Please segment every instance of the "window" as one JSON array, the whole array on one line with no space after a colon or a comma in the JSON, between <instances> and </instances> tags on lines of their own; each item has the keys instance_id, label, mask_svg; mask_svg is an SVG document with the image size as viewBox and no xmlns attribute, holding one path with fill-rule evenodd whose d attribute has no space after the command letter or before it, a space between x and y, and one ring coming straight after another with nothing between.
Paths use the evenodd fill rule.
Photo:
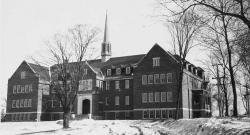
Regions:
<instances>
[{"instance_id":1,"label":"window","mask_svg":"<svg viewBox=\"0 0 250 135\"><path fill-rule=\"evenodd\" d=\"M32 99L29 99L28 102L28 107L31 107L32 105Z\"/></svg>"},{"instance_id":2,"label":"window","mask_svg":"<svg viewBox=\"0 0 250 135\"><path fill-rule=\"evenodd\" d=\"M154 82L155 84L159 84L160 82L159 74L154 74Z\"/></svg>"},{"instance_id":3,"label":"window","mask_svg":"<svg viewBox=\"0 0 250 135\"><path fill-rule=\"evenodd\" d=\"M165 74L160 74L160 82L161 84L165 84L166 82Z\"/></svg>"},{"instance_id":4,"label":"window","mask_svg":"<svg viewBox=\"0 0 250 135\"><path fill-rule=\"evenodd\" d=\"M17 93L16 92L16 85L14 85L13 88L13 94Z\"/></svg>"},{"instance_id":5,"label":"window","mask_svg":"<svg viewBox=\"0 0 250 135\"><path fill-rule=\"evenodd\" d=\"M27 107L27 99L24 99L24 107Z\"/></svg>"},{"instance_id":6,"label":"window","mask_svg":"<svg viewBox=\"0 0 250 135\"><path fill-rule=\"evenodd\" d=\"M157 57L153 58L153 67L158 66L160 66L160 57Z\"/></svg>"},{"instance_id":7,"label":"window","mask_svg":"<svg viewBox=\"0 0 250 135\"><path fill-rule=\"evenodd\" d=\"M148 101L148 93L142 93L142 103L147 103Z\"/></svg>"},{"instance_id":8,"label":"window","mask_svg":"<svg viewBox=\"0 0 250 135\"><path fill-rule=\"evenodd\" d=\"M115 119L119 119L119 112L115 112Z\"/></svg>"},{"instance_id":9,"label":"window","mask_svg":"<svg viewBox=\"0 0 250 135\"><path fill-rule=\"evenodd\" d=\"M111 76L111 69L107 69L107 76Z\"/></svg>"},{"instance_id":10,"label":"window","mask_svg":"<svg viewBox=\"0 0 250 135\"><path fill-rule=\"evenodd\" d=\"M120 81L115 81L115 89L120 89L119 82Z\"/></svg>"},{"instance_id":11,"label":"window","mask_svg":"<svg viewBox=\"0 0 250 135\"><path fill-rule=\"evenodd\" d=\"M149 118L155 118L155 110L150 110Z\"/></svg>"},{"instance_id":12,"label":"window","mask_svg":"<svg viewBox=\"0 0 250 135\"><path fill-rule=\"evenodd\" d=\"M147 75L142 75L142 85L147 85Z\"/></svg>"},{"instance_id":13,"label":"window","mask_svg":"<svg viewBox=\"0 0 250 135\"><path fill-rule=\"evenodd\" d=\"M167 92L167 102L172 102L173 101L173 97L172 92Z\"/></svg>"},{"instance_id":14,"label":"window","mask_svg":"<svg viewBox=\"0 0 250 135\"><path fill-rule=\"evenodd\" d=\"M22 103L24 103L22 98L20 101L20 108L24 107L24 104Z\"/></svg>"},{"instance_id":15,"label":"window","mask_svg":"<svg viewBox=\"0 0 250 135\"><path fill-rule=\"evenodd\" d=\"M149 93L149 102L153 102L154 97L153 94L154 93Z\"/></svg>"},{"instance_id":16,"label":"window","mask_svg":"<svg viewBox=\"0 0 250 135\"><path fill-rule=\"evenodd\" d=\"M149 111L148 110L144 110L143 113L143 118L145 119L149 118Z\"/></svg>"},{"instance_id":17,"label":"window","mask_svg":"<svg viewBox=\"0 0 250 135\"><path fill-rule=\"evenodd\" d=\"M172 83L173 82L172 73L167 73L167 83Z\"/></svg>"},{"instance_id":18,"label":"window","mask_svg":"<svg viewBox=\"0 0 250 135\"><path fill-rule=\"evenodd\" d=\"M109 101L108 103L109 99L108 97L105 97L105 105L108 106L109 105Z\"/></svg>"},{"instance_id":19,"label":"window","mask_svg":"<svg viewBox=\"0 0 250 135\"><path fill-rule=\"evenodd\" d=\"M25 93L28 93L29 89L29 85L25 85Z\"/></svg>"},{"instance_id":20,"label":"window","mask_svg":"<svg viewBox=\"0 0 250 135\"><path fill-rule=\"evenodd\" d=\"M115 96L115 105L119 105L119 96Z\"/></svg>"},{"instance_id":21,"label":"window","mask_svg":"<svg viewBox=\"0 0 250 135\"><path fill-rule=\"evenodd\" d=\"M79 91L84 90L84 86L85 80L80 80L79 83L79 88L78 89Z\"/></svg>"},{"instance_id":22,"label":"window","mask_svg":"<svg viewBox=\"0 0 250 135\"><path fill-rule=\"evenodd\" d=\"M161 92L161 102L166 102L166 92Z\"/></svg>"},{"instance_id":23,"label":"window","mask_svg":"<svg viewBox=\"0 0 250 135\"><path fill-rule=\"evenodd\" d=\"M110 83L107 79L106 84L106 90L109 90L110 88Z\"/></svg>"},{"instance_id":24,"label":"window","mask_svg":"<svg viewBox=\"0 0 250 135\"><path fill-rule=\"evenodd\" d=\"M155 102L160 102L160 92L155 92Z\"/></svg>"},{"instance_id":25,"label":"window","mask_svg":"<svg viewBox=\"0 0 250 135\"><path fill-rule=\"evenodd\" d=\"M125 112L125 119L129 119L130 117L130 112Z\"/></svg>"},{"instance_id":26,"label":"window","mask_svg":"<svg viewBox=\"0 0 250 135\"><path fill-rule=\"evenodd\" d=\"M162 110L161 114L162 116L160 117L165 118L167 118L167 114L168 116L167 111L168 110Z\"/></svg>"},{"instance_id":27,"label":"window","mask_svg":"<svg viewBox=\"0 0 250 135\"><path fill-rule=\"evenodd\" d=\"M11 114L11 121L14 121L15 119L15 114Z\"/></svg>"},{"instance_id":28,"label":"window","mask_svg":"<svg viewBox=\"0 0 250 135\"><path fill-rule=\"evenodd\" d=\"M100 82L97 78L96 81L96 87L100 88L98 87L100 87Z\"/></svg>"},{"instance_id":29,"label":"window","mask_svg":"<svg viewBox=\"0 0 250 135\"><path fill-rule=\"evenodd\" d=\"M16 108L19 108L19 100L16 100Z\"/></svg>"},{"instance_id":30,"label":"window","mask_svg":"<svg viewBox=\"0 0 250 135\"><path fill-rule=\"evenodd\" d=\"M120 75L121 73L121 68L116 68L116 75Z\"/></svg>"},{"instance_id":31,"label":"window","mask_svg":"<svg viewBox=\"0 0 250 135\"><path fill-rule=\"evenodd\" d=\"M103 81L100 81L100 89L103 90Z\"/></svg>"},{"instance_id":32,"label":"window","mask_svg":"<svg viewBox=\"0 0 250 135\"><path fill-rule=\"evenodd\" d=\"M148 75L148 84L153 84L153 75Z\"/></svg>"},{"instance_id":33,"label":"window","mask_svg":"<svg viewBox=\"0 0 250 135\"><path fill-rule=\"evenodd\" d=\"M16 106L15 100L12 100L12 108L15 108Z\"/></svg>"},{"instance_id":34,"label":"window","mask_svg":"<svg viewBox=\"0 0 250 135\"><path fill-rule=\"evenodd\" d=\"M125 89L129 89L129 80L125 80Z\"/></svg>"},{"instance_id":35,"label":"window","mask_svg":"<svg viewBox=\"0 0 250 135\"><path fill-rule=\"evenodd\" d=\"M18 121L19 119L19 114L16 114L15 120Z\"/></svg>"},{"instance_id":36,"label":"window","mask_svg":"<svg viewBox=\"0 0 250 135\"><path fill-rule=\"evenodd\" d=\"M88 69L84 69L84 75L88 75L87 74Z\"/></svg>"},{"instance_id":37,"label":"window","mask_svg":"<svg viewBox=\"0 0 250 135\"><path fill-rule=\"evenodd\" d=\"M86 90L92 90L92 79L85 80L87 81L86 84L87 82L87 86Z\"/></svg>"},{"instance_id":38,"label":"window","mask_svg":"<svg viewBox=\"0 0 250 135\"><path fill-rule=\"evenodd\" d=\"M20 93L21 90L20 85L17 85L17 93Z\"/></svg>"},{"instance_id":39,"label":"window","mask_svg":"<svg viewBox=\"0 0 250 135\"><path fill-rule=\"evenodd\" d=\"M30 84L29 87L29 92L32 92L32 84Z\"/></svg>"},{"instance_id":40,"label":"window","mask_svg":"<svg viewBox=\"0 0 250 135\"><path fill-rule=\"evenodd\" d=\"M126 67L126 74L130 74L131 72L131 68L130 67Z\"/></svg>"},{"instance_id":41,"label":"window","mask_svg":"<svg viewBox=\"0 0 250 135\"><path fill-rule=\"evenodd\" d=\"M26 73L27 72L23 71L21 73L21 79L25 79L26 77Z\"/></svg>"},{"instance_id":42,"label":"window","mask_svg":"<svg viewBox=\"0 0 250 135\"><path fill-rule=\"evenodd\" d=\"M156 115L155 114L156 119L160 119L161 117L161 110L157 110L155 111Z\"/></svg>"},{"instance_id":43,"label":"window","mask_svg":"<svg viewBox=\"0 0 250 135\"><path fill-rule=\"evenodd\" d=\"M125 96L125 105L129 105L129 96Z\"/></svg>"},{"instance_id":44,"label":"window","mask_svg":"<svg viewBox=\"0 0 250 135\"><path fill-rule=\"evenodd\" d=\"M21 93L24 93L25 91L24 85L21 85Z\"/></svg>"}]
</instances>

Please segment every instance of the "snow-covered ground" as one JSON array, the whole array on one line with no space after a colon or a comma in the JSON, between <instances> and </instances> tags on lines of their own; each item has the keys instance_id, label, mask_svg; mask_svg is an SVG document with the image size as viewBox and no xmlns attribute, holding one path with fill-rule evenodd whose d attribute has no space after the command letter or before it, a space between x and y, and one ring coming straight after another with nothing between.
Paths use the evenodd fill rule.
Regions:
<instances>
[{"instance_id":1,"label":"snow-covered ground","mask_svg":"<svg viewBox=\"0 0 250 135\"><path fill-rule=\"evenodd\" d=\"M166 135L179 135L183 134L185 135L189 135L224 134L250 134L250 118L240 119L242 120L227 118L229 119L203 118L198 119L183 119L175 121L176 120L167 120L163 121L159 120L155 121L151 120L92 120L88 119L75 121L71 121L69 129L62 129L62 121L36 122L5 122L0 124L0 135L7 135L20 134L24 135L33 134L37 134L68 135L104 135Z\"/></svg>"}]
</instances>

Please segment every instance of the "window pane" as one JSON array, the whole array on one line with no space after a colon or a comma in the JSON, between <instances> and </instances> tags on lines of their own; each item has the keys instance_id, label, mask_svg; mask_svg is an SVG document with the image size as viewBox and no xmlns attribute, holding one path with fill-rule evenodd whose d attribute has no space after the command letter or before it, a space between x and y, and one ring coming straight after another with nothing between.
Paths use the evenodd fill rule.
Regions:
<instances>
[{"instance_id":1,"label":"window pane","mask_svg":"<svg viewBox=\"0 0 250 135\"><path fill-rule=\"evenodd\" d=\"M155 84L159 84L160 82L159 74L154 74L154 82Z\"/></svg>"},{"instance_id":2,"label":"window pane","mask_svg":"<svg viewBox=\"0 0 250 135\"><path fill-rule=\"evenodd\" d=\"M129 105L129 96L125 96L125 105Z\"/></svg>"},{"instance_id":3,"label":"window pane","mask_svg":"<svg viewBox=\"0 0 250 135\"><path fill-rule=\"evenodd\" d=\"M166 83L165 74L160 74L160 83L162 84Z\"/></svg>"},{"instance_id":4,"label":"window pane","mask_svg":"<svg viewBox=\"0 0 250 135\"><path fill-rule=\"evenodd\" d=\"M160 102L160 92L155 92L155 102Z\"/></svg>"},{"instance_id":5,"label":"window pane","mask_svg":"<svg viewBox=\"0 0 250 135\"><path fill-rule=\"evenodd\" d=\"M173 101L173 97L172 92L167 92L167 100L168 102L172 102Z\"/></svg>"},{"instance_id":6,"label":"window pane","mask_svg":"<svg viewBox=\"0 0 250 135\"><path fill-rule=\"evenodd\" d=\"M148 84L153 84L153 75L148 75Z\"/></svg>"},{"instance_id":7,"label":"window pane","mask_svg":"<svg viewBox=\"0 0 250 135\"><path fill-rule=\"evenodd\" d=\"M142 93L142 103L147 103L147 99L148 97L147 93Z\"/></svg>"},{"instance_id":8,"label":"window pane","mask_svg":"<svg viewBox=\"0 0 250 135\"><path fill-rule=\"evenodd\" d=\"M125 89L129 89L129 80L125 80Z\"/></svg>"},{"instance_id":9,"label":"window pane","mask_svg":"<svg viewBox=\"0 0 250 135\"><path fill-rule=\"evenodd\" d=\"M161 102L166 102L166 92L161 92Z\"/></svg>"},{"instance_id":10,"label":"window pane","mask_svg":"<svg viewBox=\"0 0 250 135\"><path fill-rule=\"evenodd\" d=\"M148 117L152 118L155 118L155 110L150 110L150 116Z\"/></svg>"},{"instance_id":11,"label":"window pane","mask_svg":"<svg viewBox=\"0 0 250 135\"><path fill-rule=\"evenodd\" d=\"M115 105L119 105L119 96L115 96Z\"/></svg>"},{"instance_id":12,"label":"window pane","mask_svg":"<svg viewBox=\"0 0 250 135\"><path fill-rule=\"evenodd\" d=\"M167 81L168 83L172 83L173 81L172 77L172 73L167 73Z\"/></svg>"},{"instance_id":13,"label":"window pane","mask_svg":"<svg viewBox=\"0 0 250 135\"><path fill-rule=\"evenodd\" d=\"M147 75L142 75L142 85L147 85Z\"/></svg>"},{"instance_id":14,"label":"window pane","mask_svg":"<svg viewBox=\"0 0 250 135\"><path fill-rule=\"evenodd\" d=\"M149 111L148 110L144 110L143 113L143 118L145 119L149 118Z\"/></svg>"},{"instance_id":15,"label":"window pane","mask_svg":"<svg viewBox=\"0 0 250 135\"><path fill-rule=\"evenodd\" d=\"M149 102L154 102L153 98L154 99L153 93L149 93Z\"/></svg>"}]
</instances>

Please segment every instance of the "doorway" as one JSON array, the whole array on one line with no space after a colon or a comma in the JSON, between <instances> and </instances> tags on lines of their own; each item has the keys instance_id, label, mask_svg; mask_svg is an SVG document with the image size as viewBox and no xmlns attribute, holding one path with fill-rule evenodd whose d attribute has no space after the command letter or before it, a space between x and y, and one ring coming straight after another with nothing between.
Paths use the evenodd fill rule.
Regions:
<instances>
[{"instance_id":1,"label":"doorway","mask_svg":"<svg viewBox=\"0 0 250 135\"><path fill-rule=\"evenodd\" d=\"M86 99L82 101L82 114L89 114L90 112L90 100L88 99Z\"/></svg>"}]
</instances>

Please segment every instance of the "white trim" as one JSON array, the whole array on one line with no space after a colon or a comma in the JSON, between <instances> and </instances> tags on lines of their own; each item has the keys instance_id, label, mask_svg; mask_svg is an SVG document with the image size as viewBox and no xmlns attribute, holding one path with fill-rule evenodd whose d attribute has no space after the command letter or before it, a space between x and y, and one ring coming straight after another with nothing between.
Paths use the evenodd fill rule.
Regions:
<instances>
[{"instance_id":1,"label":"white trim","mask_svg":"<svg viewBox=\"0 0 250 135\"><path fill-rule=\"evenodd\" d=\"M5 114L15 114L28 113L44 113L42 112L9 112Z\"/></svg>"},{"instance_id":2,"label":"white trim","mask_svg":"<svg viewBox=\"0 0 250 135\"><path fill-rule=\"evenodd\" d=\"M133 112L133 110L110 110L108 111L102 111L105 112Z\"/></svg>"},{"instance_id":3,"label":"white trim","mask_svg":"<svg viewBox=\"0 0 250 135\"><path fill-rule=\"evenodd\" d=\"M131 77L124 76L126 77L121 76L117 76L115 77L106 77L105 80L120 80L129 79L133 79L132 75Z\"/></svg>"}]
</instances>

